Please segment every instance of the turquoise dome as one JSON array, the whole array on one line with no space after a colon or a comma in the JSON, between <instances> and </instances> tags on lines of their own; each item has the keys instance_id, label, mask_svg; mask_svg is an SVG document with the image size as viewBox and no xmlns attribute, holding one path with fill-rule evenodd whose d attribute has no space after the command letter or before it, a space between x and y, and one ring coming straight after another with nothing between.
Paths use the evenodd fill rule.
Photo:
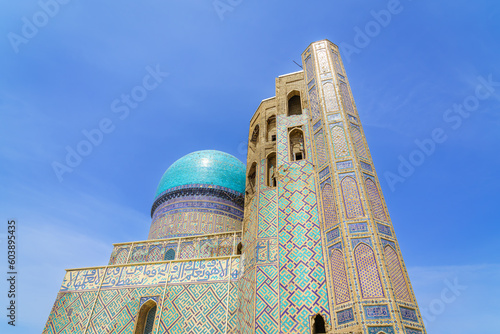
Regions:
<instances>
[{"instance_id":1,"label":"turquoise dome","mask_svg":"<svg viewBox=\"0 0 500 334\"><path fill-rule=\"evenodd\" d=\"M162 177L158 186L155 197L156 198L164 192L175 187L193 184L213 185L227 188L240 193L244 193L245 187L245 179L246 169L244 164L234 156L220 151L212 150L204 150L191 153L175 161L166 171Z\"/></svg>"}]
</instances>

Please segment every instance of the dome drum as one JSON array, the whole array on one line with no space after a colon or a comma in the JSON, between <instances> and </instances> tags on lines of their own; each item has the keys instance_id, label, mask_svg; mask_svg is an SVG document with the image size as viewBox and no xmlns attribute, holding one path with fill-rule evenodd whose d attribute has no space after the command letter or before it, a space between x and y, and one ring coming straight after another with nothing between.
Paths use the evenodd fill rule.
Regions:
<instances>
[{"instance_id":1,"label":"dome drum","mask_svg":"<svg viewBox=\"0 0 500 334\"><path fill-rule=\"evenodd\" d=\"M164 174L159 184L151 211L152 222L148 239L158 239L237 231L241 230L243 216L245 180L245 165L233 156L219 151L208 150L194 152L183 157L173 163Z\"/></svg>"}]
</instances>

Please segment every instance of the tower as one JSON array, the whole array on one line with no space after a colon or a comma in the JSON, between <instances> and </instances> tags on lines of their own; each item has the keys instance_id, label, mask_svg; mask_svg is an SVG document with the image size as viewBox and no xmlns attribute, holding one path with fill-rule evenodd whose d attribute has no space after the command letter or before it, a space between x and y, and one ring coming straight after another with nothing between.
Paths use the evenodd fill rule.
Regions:
<instances>
[{"instance_id":1,"label":"tower","mask_svg":"<svg viewBox=\"0 0 500 334\"><path fill-rule=\"evenodd\" d=\"M396 333L417 334L426 333L384 200L337 46L326 40L311 44L302 55L303 71L280 76L276 80L276 96L262 101L250 122L245 207L245 217L243 222L244 268L240 271L241 314L239 319L243 333Z\"/></svg>"},{"instance_id":2,"label":"tower","mask_svg":"<svg viewBox=\"0 0 500 334\"><path fill-rule=\"evenodd\" d=\"M77 333L184 334L227 333L236 334L348 334L426 334L425 329L401 254L337 47L326 39L311 44L302 55L304 70L276 77L276 95L261 102L250 122L247 166L227 153L210 150L194 152L179 159L168 168L160 180L151 210L152 222L147 240L115 244L108 265L88 268L68 269L44 330L48 334Z\"/></svg>"}]
</instances>

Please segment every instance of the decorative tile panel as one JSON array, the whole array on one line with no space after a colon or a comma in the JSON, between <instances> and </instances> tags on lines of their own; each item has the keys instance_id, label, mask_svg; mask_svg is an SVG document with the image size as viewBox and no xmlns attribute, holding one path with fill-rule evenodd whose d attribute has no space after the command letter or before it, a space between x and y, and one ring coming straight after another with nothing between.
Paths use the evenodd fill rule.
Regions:
<instances>
[{"instance_id":1,"label":"decorative tile panel","mask_svg":"<svg viewBox=\"0 0 500 334\"><path fill-rule=\"evenodd\" d=\"M355 114L354 108L351 99L350 95L349 90L346 83L340 81L340 88L342 100L345 109L347 113L354 114Z\"/></svg>"},{"instance_id":2,"label":"decorative tile panel","mask_svg":"<svg viewBox=\"0 0 500 334\"><path fill-rule=\"evenodd\" d=\"M341 161L336 163L336 166L338 170L353 168L352 161L350 160L346 160L348 161Z\"/></svg>"},{"instance_id":3,"label":"decorative tile panel","mask_svg":"<svg viewBox=\"0 0 500 334\"><path fill-rule=\"evenodd\" d=\"M319 174L319 178L322 179L329 175L329 168L327 165L327 167L320 171Z\"/></svg>"},{"instance_id":4,"label":"decorative tile panel","mask_svg":"<svg viewBox=\"0 0 500 334\"><path fill-rule=\"evenodd\" d=\"M326 145L324 139L323 130L320 130L314 135L316 148L316 155L319 167L323 166L324 164L328 162L327 146Z\"/></svg>"},{"instance_id":5,"label":"decorative tile panel","mask_svg":"<svg viewBox=\"0 0 500 334\"><path fill-rule=\"evenodd\" d=\"M348 301L350 301L349 283L348 282L347 275L345 267L345 262L343 254L341 250L334 247L331 251L330 260L332 268L333 281L335 301L335 305L339 305Z\"/></svg>"},{"instance_id":6,"label":"decorative tile panel","mask_svg":"<svg viewBox=\"0 0 500 334\"><path fill-rule=\"evenodd\" d=\"M375 218L381 220L386 221L387 219L381 197L377 187L374 181L369 177L365 177L365 184L368 195L371 208Z\"/></svg>"},{"instance_id":7,"label":"decorative tile panel","mask_svg":"<svg viewBox=\"0 0 500 334\"><path fill-rule=\"evenodd\" d=\"M195 333L224 333L226 329L226 314L228 298L228 283L212 283L208 284L178 285L168 286L161 318L159 333L170 333L174 334Z\"/></svg>"},{"instance_id":8,"label":"decorative tile panel","mask_svg":"<svg viewBox=\"0 0 500 334\"><path fill-rule=\"evenodd\" d=\"M341 114L337 113L338 114L331 114L327 116L328 123L329 122L337 122L342 120L342 118Z\"/></svg>"},{"instance_id":9,"label":"decorative tile panel","mask_svg":"<svg viewBox=\"0 0 500 334\"><path fill-rule=\"evenodd\" d=\"M348 308L348 309L343 310L336 313L337 315L337 321L339 325L354 321L354 316L352 308Z\"/></svg>"},{"instance_id":10,"label":"decorative tile panel","mask_svg":"<svg viewBox=\"0 0 500 334\"><path fill-rule=\"evenodd\" d=\"M332 80L323 83L323 89L325 105L327 112L334 112L339 110L339 107L335 90Z\"/></svg>"},{"instance_id":11,"label":"decorative tile panel","mask_svg":"<svg viewBox=\"0 0 500 334\"><path fill-rule=\"evenodd\" d=\"M394 330L392 326L380 326L376 327L368 327L368 334L395 334Z\"/></svg>"},{"instance_id":12,"label":"decorative tile panel","mask_svg":"<svg viewBox=\"0 0 500 334\"><path fill-rule=\"evenodd\" d=\"M361 168L370 172L373 172L371 165L365 162L361 161L360 162Z\"/></svg>"},{"instance_id":13,"label":"decorative tile panel","mask_svg":"<svg viewBox=\"0 0 500 334\"><path fill-rule=\"evenodd\" d=\"M364 306L364 310L366 319L386 319L390 318L390 314L387 305L371 305L367 306Z\"/></svg>"},{"instance_id":14,"label":"decorative tile panel","mask_svg":"<svg viewBox=\"0 0 500 334\"><path fill-rule=\"evenodd\" d=\"M260 239L257 241L256 248L255 253L256 251L256 264L262 264L275 263L277 260L277 238L270 238L268 239Z\"/></svg>"},{"instance_id":15,"label":"decorative tile panel","mask_svg":"<svg viewBox=\"0 0 500 334\"><path fill-rule=\"evenodd\" d=\"M257 271L256 282L257 286L256 291L257 291L255 308L256 316L255 333L270 334L279 333L279 325L278 321L279 317L278 274L277 267L273 265L268 266L258 266Z\"/></svg>"},{"instance_id":16,"label":"decorative tile panel","mask_svg":"<svg viewBox=\"0 0 500 334\"><path fill-rule=\"evenodd\" d=\"M377 227L379 232L388 236L391 236L392 238L392 233L390 227L377 223Z\"/></svg>"},{"instance_id":17,"label":"decorative tile panel","mask_svg":"<svg viewBox=\"0 0 500 334\"><path fill-rule=\"evenodd\" d=\"M328 229L334 226L339 222L337 210L336 205L335 196L333 188L328 182L324 182L321 189L323 204L323 208L325 223L325 229Z\"/></svg>"},{"instance_id":18,"label":"decorative tile panel","mask_svg":"<svg viewBox=\"0 0 500 334\"><path fill-rule=\"evenodd\" d=\"M309 319L311 314L330 314L327 298L326 278L323 260L317 205L317 198L314 191L315 187L314 171L312 165L305 162L289 164L287 172L282 176L282 182L279 182L279 235L280 307L281 331L286 333L303 332L309 330Z\"/></svg>"},{"instance_id":19,"label":"decorative tile panel","mask_svg":"<svg viewBox=\"0 0 500 334\"><path fill-rule=\"evenodd\" d=\"M418 318L415 310L413 309L408 308L400 306L401 317L405 320L414 322L418 322Z\"/></svg>"},{"instance_id":20,"label":"decorative tile panel","mask_svg":"<svg viewBox=\"0 0 500 334\"><path fill-rule=\"evenodd\" d=\"M274 188L266 191L261 192L259 198L259 228L258 237L263 238L268 237L272 237L277 236L277 192Z\"/></svg>"},{"instance_id":21,"label":"decorative tile panel","mask_svg":"<svg viewBox=\"0 0 500 334\"><path fill-rule=\"evenodd\" d=\"M393 288L396 299L402 301L411 302L410 294L409 291L398 256L396 252L393 247L388 245L384 247L385 257L387 268Z\"/></svg>"},{"instance_id":22,"label":"decorative tile panel","mask_svg":"<svg viewBox=\"0 0 500 334\"><path fill-rule=\"evenodd\" d=\"M348 146L347 141L344 130L342 126L342 123L338 123L331 127L331 134L334 147L335 158L340 158L345 157L350 155Z\"/></svg>"},{"instance_id":23,"label":"decorative tile panel","mask_svg":"<svg viewBox=\"0 0 500 334\"><path fill-rule=\"evenodd\" d=\"M352 233L358 233L367 232L368 230L368 228L367 223L351 223L353 224L348 224L349 232Z\"/></svg>"},{"instance_id":24,"label":"decorative tile panel","mask_svg":"<svg viewBox=\"0 0 500 334\"><path fill-rule=\"evenodd\" d=\"M373 249L364 243L359 243L354 250L355 259L362 296L364 299L373 298L380 298L384 297L383 289L379 274L378 268Z\"/></svg>"},{"instance_id":25,"label":"decorative tile panel","mask_svg":"<svg viewBox=\"0 0 500 334\"><path fill-rule=\"evenodd\" d=\"M320 128L322 124L321 120L317 121L313 126L313 132L315 132Z\"/></svg>"},{"instance_id":26,"label":"decorative tile panel","mask_svg":"<svg viewBox=\"0 0 500 334\"><path fill-rule=\"evenodd\" d=\"M319 118L320 117L321 107L320 107L318 95L316 87L311 88L308 93L309 95L309 99L312 119L315 120Z\"/></svg>"},{"instance_id":27,"label":"decorative tile panel","mask_svg":"<svg viewBox=\"0 0 500 334\"><path fill-rule=\"evenodd\" d=\"M326 235L327 243L329 243L334 240L341 236L340 235L339 228L336 228L330 231L326 232Z\"/></svg>"},{"instance_id":28,"label":"decorative tile panel","mask_svg":"<svg viewBox=\"0 0 500 334\"><path fill-rule=\"evenodd\" d=\"M341 181L341 186L343 198L344 205L347 219L351 219L356 218L364 216L364 211L362 206L358 188L355 178L349 175L342 178Z\"/></svg>"}]
</instances>

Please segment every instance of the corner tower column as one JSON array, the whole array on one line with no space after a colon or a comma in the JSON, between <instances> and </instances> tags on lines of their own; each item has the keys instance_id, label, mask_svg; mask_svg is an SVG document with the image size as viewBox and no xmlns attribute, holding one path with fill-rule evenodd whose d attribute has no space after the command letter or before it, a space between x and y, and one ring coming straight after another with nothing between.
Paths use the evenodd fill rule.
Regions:
<instances>
[{"instance_id":1,"label":"corner tower column","mask_svg":"<svg viewBox=\"0 0 500 334\"><path fill-rule=\"evenodd\" d=\"M392 333L421 334L426 332L401 254L373 164L337 46L325 40L311 44L302 55L309 106L309 118L313 133L314 164L321 209L322 223L321 227L323 246L328 259L328 280L330 302L333 308L332 316L334 320L332 324L335 333L350 331L368 333Z\"/></svg>"}]
</instances>

